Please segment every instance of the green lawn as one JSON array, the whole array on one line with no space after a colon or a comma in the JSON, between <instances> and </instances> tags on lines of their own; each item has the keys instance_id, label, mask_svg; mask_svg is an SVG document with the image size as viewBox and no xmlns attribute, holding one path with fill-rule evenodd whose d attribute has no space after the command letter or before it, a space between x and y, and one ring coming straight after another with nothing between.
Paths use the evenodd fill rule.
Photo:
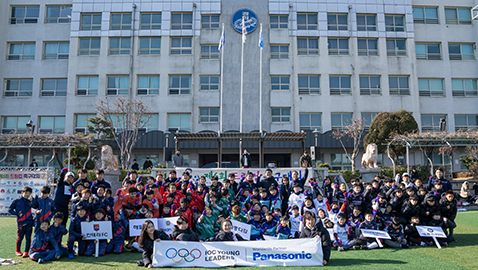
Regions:
<instances>
[{"instance_id":1,"label":"green lawn","mask_svg":"<svg viewBox=\"0 0 478 270\"><path fill-rule=\"evenodd\" d=\"M458 242L440 250L435 247L417 247L403 250L393 249L379 249L367 251L353 251L341 252L333 251L328 267L338 269L344 267L348 269L435 269L478 269L478 261L476 257L478 253L478 212L459 212L456 222L458 226L455 231L455 237ZM116 267L123 269L139 269L135 263L141 258L141 254L128 252L120 255L109 255L97 258L91 257L76 257L72 260L66 258L40 265L26 258L19 258L14 256L16 236L16 223L14 218L0 217L0 258L14 258L22 261L22 264L14 268L39 270L44 269L104 269ZM274 267L269 269L278 269L281 267ZM246 269L244 266L239 269Z\"/></svg>"}]
</instances>

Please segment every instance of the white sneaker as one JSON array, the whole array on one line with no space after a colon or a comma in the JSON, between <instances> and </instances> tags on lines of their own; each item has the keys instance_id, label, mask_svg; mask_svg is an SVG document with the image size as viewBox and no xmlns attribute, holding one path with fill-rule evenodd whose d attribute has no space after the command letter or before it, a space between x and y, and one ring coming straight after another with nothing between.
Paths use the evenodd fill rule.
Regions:
<instances>
[{"instance_id":1,"label":"white sneaker","mask_svg":"<svg viewBox=\"0 0 478 270\"><path fill-rule=\"evenodd\" d=\"M367 245L368 249L373 249L378 247L378 243L374 242L372 243L370 243Z\"/></svg>"},{"instance_id":2,"label":"white sneaker","mask_svg":"<svg viewBox=\"0 0 478 270\"><path fill-rule=\"evenodd\" d=\"M420 246L427 246L427 244L423 242L422 243L421 241Z\"/></svg>"},{"instance_id":3,"label":"white sneaker","mask_svg":"<svg viewBox=\"0 0 478 270\"><path fill-rule=\"evenodd\" d=\"M344 251L344 248L340 246L340 247L337 248L338 251L341 252L339 251Z\"/></svg>"},{"instance_id":4,"label":"white sneaker","mask_svg":"<svg viewBox=\"0 0 478 270\"><path fill-rule=\"evenodd\" d=\"M471 204L467 202L463 202L462 205L467 206Z\"/></svg>"}]
</instances>

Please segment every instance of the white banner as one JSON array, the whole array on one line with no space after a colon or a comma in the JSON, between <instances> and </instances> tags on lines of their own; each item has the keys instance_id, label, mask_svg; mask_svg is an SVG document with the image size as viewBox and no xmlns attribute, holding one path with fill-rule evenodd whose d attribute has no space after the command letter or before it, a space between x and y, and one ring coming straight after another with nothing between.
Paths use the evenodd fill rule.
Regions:
<instances>
[{"instance_id":1,"label":"white banner","mask_svg":"<svg viewBox=\"0 0 478 270\"><path fill-rule=\"evenodd\" d=\"M44 171L40 172L34 171L15 171L4 171L0 172L0 213L8 213L8 209L12 202L22 196L21 193L23 188L27 186L33 189L32 195L33 197L37 195L41 197L41 188L47 184L48 178L48 172Z\"/></svg>"},{"instance_id":2,"label":"white banner","mask_svg":"<svg viewBox=\"0 0 478 270\"><path fill-rule=\"evenodd\" d=\"M432 237L443 238L447 238L446 234L443 231L441 227L423 226L416 226L418 232L420 236L425 237Z\"/></svg>"},{"instance_id":3,"label":"white banner","mask_svg":"<svg viewBox=\"0 0 478 270\"><path fill-rule=\"evenodd\" d=\"M391 238L388 233L388 232L377 230L372 230L362 229L360 230L364 237L376 238L387 239L391 239Z\"/></svg>"},{"instance_id":4,"label":"white banner","mask_svg":"<svg viewBox=\"0 0 478 270\"><path fill-rule=\"evenodd\" d=\"M240 235L243 239L249 241L250 239L251 229L251 225L237 221L231 219L232 227L231 231L235 234L236 234Z\"/></svg>"},{"instance_id":5,"label":"white banner","mask_svg":"<svg viewBox=\"0 0 478 270\"><path fill-rule=\"evenodd\" d=\"M156 231L159 227L158 226L158 219L154 218L152 219L133 219L129 220L129 232L130 236L140 236L143 224L146 220L151 220L154 225Z\"/></svg>"},{"instance_id":6,"label":"white banner","mask_svg":"<svg viewBox=\"0 0 478 270\"><path fill-rule=\"evenodd\" d=\"M111 221L94 221L90 222L81 222L81 231L83 235L85 235L86 240L105 239L111 239L113 235L112 232L112 226Z\"/></svg>"},{"instance_id":7,"label":"white banner","mask_svg":"<svg viewBox=\"0 0 478 270\"><path fill-rule=\"evenodd\" d=\"M172 229L177 223L177 221L179 217L172 217L170 218L161 218L157 220L158 226L158 228L162 229L167 235L171 235L172 233Z\"/></svg>"},{"instance_id":8,"label":"white banner","mask_svg":"<svg viewBox=\"0 0 478 270\"><path fill-rule=\"evenodd\" d=\"M310 239L298 239L271 241L211 242L194 242L166 241L154 242L153 267L216 267L239 266L322 266L323 260L321 241L318 237Z\"/></svg>"}]
</instances>

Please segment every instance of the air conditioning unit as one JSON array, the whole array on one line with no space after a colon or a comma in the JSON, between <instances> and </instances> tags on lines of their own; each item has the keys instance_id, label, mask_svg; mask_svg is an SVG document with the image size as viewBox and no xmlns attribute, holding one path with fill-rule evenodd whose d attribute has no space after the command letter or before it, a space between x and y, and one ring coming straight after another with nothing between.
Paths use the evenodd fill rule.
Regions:
<instances>
[{"instance_id":1,"label":"air conditioning unit","mask_svg":"<svg viewBox=\"0 0 478 270\"><path fill-rule=\"evenodd\" d=\"M77 89L77 95L80 96L84 96L88 95L88 90L86 89Z\"/></svg>"},{"instance_id":2,"label":"air conditioning unit","mask_svg":"<svg viewBox=\"0 0 478 270\"><path fill-rule=\"evenodd\" d=\"M169 88L169 95L180 95L180 89L178 88Z\"/></svg>"},{"instance_id":3,"label":"air conditioning unit","mask_svg":"<svg viewBox=\"0 0 478 270\"><path fill-rule=\"evenodd\" d=\"M139 128L138 131L139 134L143 134L147 133L147 128Z\"/></svg>"},{"instance_id":4,"label":"air conditioning unit","mask_svg":"<svg viewBox=\"0 0 478 270\"><path fill-rule=\"evenodd\" d=\"M44 97L50 97L55 96L55 91L53 90L42 90L41 92L41 96Z\"/></svg>"},{"instance_id":5,"label":"air conditioning unit","mask_svg":"<svg viewBox=\"0 0 478 270\"><path fill-rule=\"evenodd\" d=\"M79 133L86 134L86 128L75 128L75 133Z\"/></svg>"},{"instance_id":6,"label":"air conditioning unit","mask_svg":"<svg viewBox=\"0 0 478 270\"><path fill-rule=\"evenodd\" d=\"M8 60L21 60L21 55L9 54L8 56Z\"/></svg>"},{"instance_id":7,"label":"air conditioning unit","mask_svg":"<svg viewBox=\"0 0 478 270\"><path fill-rule=\"evenodd\" d=\"M176 133L179 129L180 128L168 128L168 132L169 131L172 133Z\"/></svg>"},{"instance_id":8,"label":"air conditioning unit","mask_svg":"<svg viewBox=\"0 0 478 270\"><path fill-rule=\"evenodd\" d=\"M118 89L107 89L107 95L110 96L117 96L118 94Z\"/></svg>"},{"instance_id":9,"label":"air conditioning unit","mask_svg":"<svg viewBox=\"0 0 478 270\"><path fill-rule=\"evenodd\" d=\"M18 95L18 91L5 91L4 94L5 97L17 97Z\"/></svg>"},{"instance_id":10,"label":"air conditioning unit","mask_svg":"<svg viewBox=\"0 0 478 270\"><path fill-rule=\"evenodd\" d=\"M30 23L36 23L38 22L38 18L25 18L24 22L25 24Z\"/></svg>"},{"instance_id":11,"label":"air conditioning unit","mask_svg":"<svg viewBox=\"0 0 478 270\"><path fill-rule=\"evenodd\" d=\"M148 89L137 89L137 95L148 95L149 93Z\"/></svg>"},{"instance_id":12,"label":"air conditioning unit","mask_svg":"<svg viewBox=\"0 0 478 270\"><path fill-rule=\"evenodd\" d=\"M69 17L65 17L67 18L58 18L58 23L69 23L71 22L71 18Z\"/></svg>"},{"instance_id":13,"label":"air conditioning unit","mask_svg":"<svg viewBox=\"0 0 478 270\"><path fill-rule=\"evenodd\" d=\"M16 133L16 129L3 128L2 130L2 134L12 134Z\"/></svg>"},{"instance_id":14,"label":"air conditioning unit","mask_svg":"<svg viewBox=\"0 0 478 270\"><path fill-rule=\"evenodd\" d=\"M50 129L40 128L39 131L40 134L49 134L53 133L53 129Z\"/></svg>"},{"instance_id":15,"label":"air conditioning unit","mask_svg":"<svg viewBox=\"0 0 478 270\"><path fill-rule=\"evenodd\" d=\"M69 54L58 54L58 59L69 59Z\"/></svg>"}]
</instances>

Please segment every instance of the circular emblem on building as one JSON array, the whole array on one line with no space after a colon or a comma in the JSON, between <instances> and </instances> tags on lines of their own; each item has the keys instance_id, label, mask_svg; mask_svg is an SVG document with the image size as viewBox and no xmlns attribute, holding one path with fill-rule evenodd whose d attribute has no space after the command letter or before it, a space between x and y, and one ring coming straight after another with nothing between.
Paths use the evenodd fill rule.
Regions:
<instances>
[{"instance_id":1,"label":"circular emblem on building","mask_svg":"<svg viewBox=\"0 0 478 270\"><path fill-rule=\"evenodd\" d=\"M233 27L237 32L242 33L242 19L244 16L244 21L246 32L246 34L253 32L257 27L258 23L258 18L256 14L252 11L248 9L241 9L237 11L233 14L232 21L232 25Z\"/></svg>"}]
</instances>

